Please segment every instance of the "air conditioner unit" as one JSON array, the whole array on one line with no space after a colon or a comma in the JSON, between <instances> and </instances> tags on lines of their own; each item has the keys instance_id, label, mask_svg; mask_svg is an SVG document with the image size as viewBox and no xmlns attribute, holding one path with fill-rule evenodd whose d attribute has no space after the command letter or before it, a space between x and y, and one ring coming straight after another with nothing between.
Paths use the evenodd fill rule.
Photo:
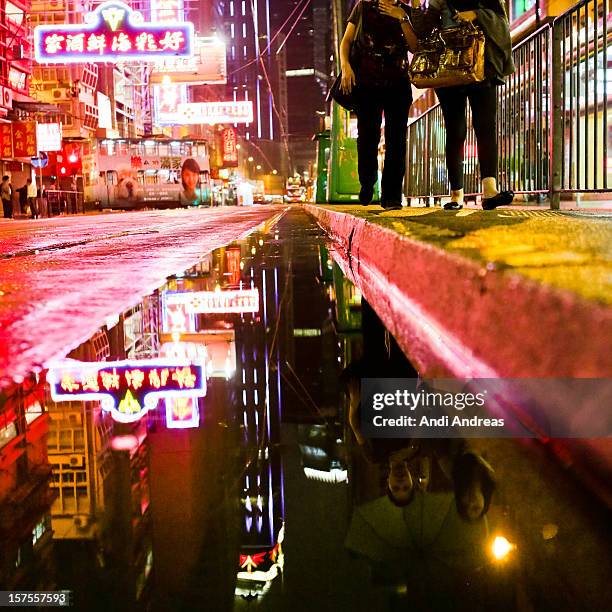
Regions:
<instances>
[{"instance_id":1,"label":"air conditioner unit","mask_svg":"<svg viewBox=\"0 0 612 612\"><path fill-rule=\"evenodd\" d=\"M70 90L66 88L56 88L52 90L52 97L54 101L67 100L71 100Z\"/></svg>"},{"instance_id":2,"label":"air conditioner unit","mask_svg":"<svg viewBox=\"0 0 612 612\"><path fill-rule=\"evenodd\" d=\"M0 106L8 109L12 109L13 94L12 90L6 87L0 87Z\"/></svg>"},{"instance_id":3,"label":"air conditioner unit","mask_svg":"<svg viewBox=\"0 0 612 612\"><path fill-rule=\"evenodd\" d=\"M70 455L68 460L68 464L72 467L83 467L85 462L85 456L83 455Z\"/></svg>"}]
</instances>

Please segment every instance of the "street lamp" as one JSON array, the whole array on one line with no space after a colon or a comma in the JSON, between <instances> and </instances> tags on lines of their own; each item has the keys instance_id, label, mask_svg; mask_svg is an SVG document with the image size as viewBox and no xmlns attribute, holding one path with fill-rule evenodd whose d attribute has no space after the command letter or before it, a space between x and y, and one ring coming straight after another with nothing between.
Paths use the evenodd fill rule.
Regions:
<instances>
[{"instance_id":1,"label":"street lamp","mask_svg":"<svg viewBox=\"0 0 612 612\"><path fill-rule=\"evenodd\" d=\"M251 156L247 158L249 159L248 160L249 162L253 162L254 160L255 159Z\"/></svg>"},{"instance_id":2,"label":"street lamp","mask_svg":"<svg viewBox=\"0 0 612 612\"><path fill-rule=\"evenodd\" d=\"M257 170L261 170L262 166L258 164L256 167Z\"/></svg>"}]
</instances>

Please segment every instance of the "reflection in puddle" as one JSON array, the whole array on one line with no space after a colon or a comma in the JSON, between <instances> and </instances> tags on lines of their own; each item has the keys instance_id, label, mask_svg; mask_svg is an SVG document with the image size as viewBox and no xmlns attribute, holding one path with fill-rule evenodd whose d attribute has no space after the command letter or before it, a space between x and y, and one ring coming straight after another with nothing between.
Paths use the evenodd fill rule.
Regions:
<instances>
[{"instance_id":1,"label":"reflection in puddle","mask_svg":"<svg viewBox=\"0 0 612 612\"><path fill-rule=\"evenodd\" d=\"M547 472L510 441L454 441L367 440L359 433L359 382L362 377L416 377L416 373L360 292L342 274L318 229L303 212L292 211L243 240L217 250L125 312L118 314L43 377L31 376L0 397L0 586L6 589L73 590L76 609L89 610L295 610L402 610L579 609L589 596L591 610L604 600L598 571L605 572L594 528L582 538L581 558L591 558L602 570L587 567L588 577L568 577L554 594L544 588L565 565L552 559L568 549L563 522L579 533L581 521L554 495ZM545 493L527 516L514 506L517 474L530 474L525 480Z\"/></svg>"}]
</instances>

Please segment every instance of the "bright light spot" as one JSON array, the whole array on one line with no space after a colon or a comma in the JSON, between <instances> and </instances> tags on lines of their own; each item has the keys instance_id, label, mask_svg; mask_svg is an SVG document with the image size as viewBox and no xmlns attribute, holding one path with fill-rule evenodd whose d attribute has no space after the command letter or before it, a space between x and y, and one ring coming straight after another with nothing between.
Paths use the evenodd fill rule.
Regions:
<instances>
[{"instance_id":1,"label":"bright light spot","mask_svg":"<svg viewBox=\"0 0 612 612\"><path fill-rule=\"evenodd\" d=\"M262 166L261 165L257 165L256 168L257 170L261 170Z\"/></svg>"},{"instance_id":2,"label":"bright light spot","mask_svg":"<svg viewBox=\"0 0 612 612\"><path fill-rule=\"evenodd\" d=\"M111 448L116 451L127 451L132 450L138 447L139 441L137 437L133 435L123 435L121 436L114 436L111 441Z\"/></svg>"},{"instance_id":3,"label":"bright light spot","mask_svg":"<svg viewBox=\"0 0 612 612\"><path fill-rule=\"evenodd\" d=\"M255 159L251 156L247 158L249 159L248 160L249 162L253 162L254 160Z\"/></svg>"},{"instance_id":4,"label":"bright light spot","mask_svg":"<svg viewBox=\"0 0 612 612\"><path fill-rule=\"evenodd\" d=\"M164 75L162 79L162 84L165 85L169 85L171 82L171 77L168 75Z\"/></svg>"},{"instance_id":5,"label":"bright light spot","mask_svg":"<svg viewBox=\"0 0 612 612\"><path fill-rule=\"evenodd\" d=\"M72 163L74 163L76 162L78 158L77 157L73 152L69 157L69 161Z\"/></svg>"},{"instance_id":6,"label":"bright light spot","mask_svg":"<svg viewBox=\"0 0 612 612\"><path fill-rule=\"evenodd\" d=\"M262 245L263 247L264 243L263 239L259 239L259 241L258 242L261 247Z\"/></svg>"},{"instance_id":7,"label":"bright light spot","mask_svg":"<svg viewBox=\"0 0 612 612\"><path fill-rule=\"evenodd\" d=\"M273 168L272 173L274 175L278 174L278 172L275 168L274 170Z\"/></svg>"},{"instance_id":8,"label":"bright light spot","mask_svg":"<svg viewBox=\"0 0 612 612\"><path fill-rule=\"evenodd\" d=\"M234 147L238 150L242 149L241 148L241 145L240 144L236 144L236 147Z\"/></svg>"},{"instance_id":9,"label":"bright light spot","mask_svg":"<svg viewBox=\"0 0 612 612\"><path fill-rule=\"evenodd\" d=\"M491 548L493 555L496 560L502 560L516 547L508 541L505 537L501 536L497 536L494 540Z\"/></svg>"},{"instance_id":10,"label":"bright light spot","mask_svg":"<svg viewBox=\"0 0 612 612\"><path fill-rule=\"evenodd\" d=\"M257 251L256 247L252 247L251 252L254 256L255 255Z\"/></svg>"}]
</instances>

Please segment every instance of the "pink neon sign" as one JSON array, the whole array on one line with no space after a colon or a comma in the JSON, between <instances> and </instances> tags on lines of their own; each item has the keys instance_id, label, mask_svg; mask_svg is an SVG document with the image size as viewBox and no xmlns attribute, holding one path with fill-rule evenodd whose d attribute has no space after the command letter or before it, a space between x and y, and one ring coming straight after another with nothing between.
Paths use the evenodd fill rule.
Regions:
<instances>
[{"instance_id":1,"label":"pink neon sign","mask_svg":"<svg viewBox=\"0 0 612 612\"><path fill-rule=\"evenodd\" d=\"M85 24L43 25L34 28L35 58L38 63L75 63L92 62L96 63L139 60L144 61L154 61L159 58L178 57L192 57L193 51L194 25L190 22L144 22L142 15L132 10L125 4L116 0L112 0L99 6L91 13L85 14Z\"/></svg>"},{"instance_id":2,"label":"pink neon sign","mask_svg":"<svg viewBox=\"0 0 612 612\"><path fill-rule=\"evenodd\" d=\"M90 362L66 361L55 364L50 368L47 377L53 401L100 401L102 409L110 412L114 420L124 423L134 422L143 417L148 411L156 408L159 399L193 398L206 396L206 377L204 364L196 364L183 360L159 359L109 362Z\"/></svg>"}]
</instances>

